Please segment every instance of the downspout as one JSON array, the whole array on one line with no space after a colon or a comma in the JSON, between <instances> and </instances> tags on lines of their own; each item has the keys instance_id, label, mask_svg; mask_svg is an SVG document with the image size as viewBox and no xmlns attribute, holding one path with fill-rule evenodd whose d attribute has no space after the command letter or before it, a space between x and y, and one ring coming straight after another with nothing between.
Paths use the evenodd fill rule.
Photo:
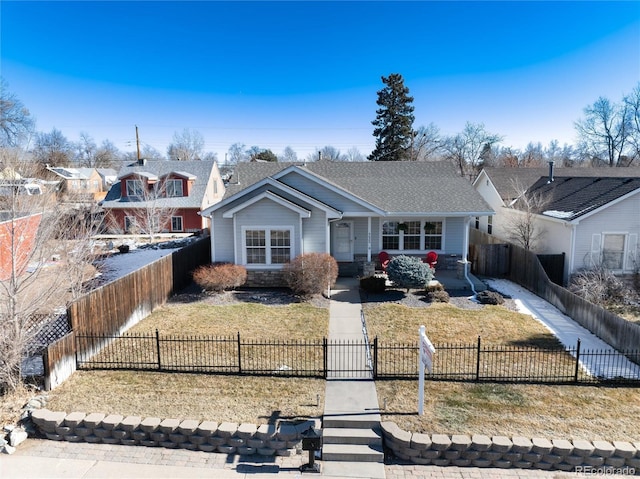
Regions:
<instances>
[{"instance_id":1,"label":"downspout","mask_svg":"<svg viewBox=\"0 0 640 479\"><path fill-rule=\"evenodd\" d=\"M469 264L468 258L469 238L469 229L471 220L471 216L465 218L465 231L463 243L463 258L464 276L470 286L473 293L473 299L477 294L473 282L468 276Z\"/></svg>"}]
</instances>

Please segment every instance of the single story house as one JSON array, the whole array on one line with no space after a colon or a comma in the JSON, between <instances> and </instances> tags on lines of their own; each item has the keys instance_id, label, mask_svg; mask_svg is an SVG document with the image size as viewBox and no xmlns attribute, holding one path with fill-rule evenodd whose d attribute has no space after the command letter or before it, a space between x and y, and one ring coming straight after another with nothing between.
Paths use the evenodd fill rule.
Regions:
<instances>
[{"instance_id":1,"label":"single story house","mask_svg":"<svg viewBox=\"0 0 640 479\"><path fill-rule=\"evenodd\" d=\"M552 164L548 169L504 168L485 168L473 184L476 189L495 210L496 214L489 220L479 218L476 223L477 228L508 241L510 228L516 218L525 214L517 197L526 190L523 194L540 198L537 209L533 213L531 222L542 234L532 249L539 254L565 254L563 282L567 283L571 275L580 270L602 265L617 274L629 274L639 269L638 236L640 232L640 168L554 168Z\"/></svg>"},{"instance_id":2,"label":"single story house","mask_svg":"<svg viewBox=\"0 0 640 479\"><path fill-rule=\"evenodd\" d=\"M90 202L103 200L110 186L106 178L114 178L116 174L116 170L103 168L99 169L86 167L79 168L63 167L55 167L47 166L47 170L61 179L62 183L62 190L71 200L76 201Z\"/></svg>"},{"instance_id":3,"label":"single story house","mask_svg":"<svg viewBox=\"0 0 640 479\"><path fill-rule=\"evenodd\" d=\"M148 234L164 232L189 233L199 232L208 228L208 219L198 213L221 200L225 190L216 162L195 160L189 161L140 160L122 168L117 176L117 180L111 187L105 198L100 204L105 211L105 224L109 233L136 232Z\"/></svg>"},{"instance_id":4,"label":"single story house","mask_svg":"<svg viewBox=\"0 0 640 479\"><path fill-rule=\"evenodd\" d=\"M283 264L304 253L316 252L329 253L342 265L354 265L357 272L364 275L373 274L378 254L384 250L392 256L402 254L424 257L431 250L439 255L438 268L456 268L461 260L466 265L470 221L477 216L487 216L495 213L466 179L460 177L450 162L338 162L321 160L307 163L276 163L250 162L238 164L221 201L203 210L201 214L211 220L211 254L213 262L229 262L245 266L248 272L248 285L275 285L280 283Z\"/></svg>"}]
</instances>

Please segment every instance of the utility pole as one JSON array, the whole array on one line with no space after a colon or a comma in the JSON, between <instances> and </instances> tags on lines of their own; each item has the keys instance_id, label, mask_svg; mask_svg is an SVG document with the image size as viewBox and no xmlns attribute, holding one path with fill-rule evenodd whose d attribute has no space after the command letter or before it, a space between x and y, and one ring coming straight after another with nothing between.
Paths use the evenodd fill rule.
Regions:
<instances>
[{"instance_id":1,"label":"utility pole","mask_svg":"<svg viewBox=\"0 0 640 479\"><path fill-rule=\"evenodd\" d=\"M137 154L137 158L138 162L139 162L141 158L140 153L140 145L139 140L138 129L137 125L135 125L136 133L136 140Z\"/></svg>"}]
</instances>

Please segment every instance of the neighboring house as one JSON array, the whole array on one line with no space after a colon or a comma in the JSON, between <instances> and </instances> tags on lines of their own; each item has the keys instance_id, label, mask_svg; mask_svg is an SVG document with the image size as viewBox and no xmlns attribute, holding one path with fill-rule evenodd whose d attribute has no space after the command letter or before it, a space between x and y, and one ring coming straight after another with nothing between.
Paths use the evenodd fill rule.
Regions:
<instances>
[{"instance_id":1,"label":"neighboring house","mask_svg":"<svg viewBox=\"0 0 640 479\"><path fill-rule=\"evenodd\" d=\"M474 217L492 215L493 211L467 181L457 175L454 167L449 162L343 162L319 161L307 163L238 163L222 201L204 210L201 214L211 218L212 262L230 262L245 266L249 274L248 284L278 284L283 264L301 254L314 252L329 253L340 263L355 263L360 274L372 274L379 253L384 250L392 256L402 254L424 257L431 250L439 254L438 268L457 268L457 261L467 259L469 223Z\"/></svg>"},{"instance_id":2,"label":"neighboring house","mask_svg":"<svg viewBox=\"0 0 640 479\"><path fill-rule=\"evenodd\" d=\"M539 197L541 201L532 217L531 223L543 233L532 249L539 254L565 254L564 283L568 282L570 275L581 269L602 265L619 274L628 274L639 269L638 237L640 230L640 168L556 168L551 167L547 169L505 168L485 168L474 182L474 186L497 213L491 220L477 218L475 227L505 240L509 240L510 230L523 214L517 195L526 189L526 195ZM513 187L516 182L520 184L519 188Z\"/></svg>"},{"instance_id":3,"label":"neighboring house","mask_svg":"<svg viewBox=\"0 0 640 479\"><path fill-rule=\"evenodd\" d=\"M47 166L47 169L62 179L63 185L62 190L71 201L87 201L91 202L103 200L109 187L105 178L117 176L115 170L90 168L78 168L56 167Z\"/></svg>"},{"instance_id":4,"label":"neighboring house","mask_svg":"<svg viewBox=\"0 0 640 479\"><path fill-rule=\"evenodd\" d=\"M35 237L42 217L42 213L18 215L13 215L12 213L0 212L0 281L4 281L11 278L14 267L17 274L22 274L27 266L35 244Z\"/></svg>"},{"instance_id":5,"label":"neighboring house","mask_svg":"<svg viewBox=\"0 0 640 479\"><path fill-rule=\"evenodd\" d=\"M148 232L149 227L140 223L144 220L161 221L157 232L199 232L208 227L208 220L199 214L202 210L221 200L225 190L216 162L195 160L189 161L141 160L121 169L114 183L101 204L106 214L105 221L107 229L112 233L127 232Z\"/></svg>"}]
</instances>

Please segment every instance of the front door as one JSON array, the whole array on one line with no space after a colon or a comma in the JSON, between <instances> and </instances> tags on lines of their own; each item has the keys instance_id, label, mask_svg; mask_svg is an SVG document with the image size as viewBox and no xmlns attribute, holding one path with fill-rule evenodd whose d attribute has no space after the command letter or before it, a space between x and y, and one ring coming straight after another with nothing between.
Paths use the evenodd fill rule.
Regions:
<instances>
[{"instance_id":1,"label":"front door","mask_svg":"<svg viewBox=\"0 0 640 479\"><path fill-rule=\"evenodd\" d=\"M353 262L353 237L352 239L353 222L347 221L340 221L333 224L333 255L336 261L341 262Z\"/></svg>"}]
</instances>

